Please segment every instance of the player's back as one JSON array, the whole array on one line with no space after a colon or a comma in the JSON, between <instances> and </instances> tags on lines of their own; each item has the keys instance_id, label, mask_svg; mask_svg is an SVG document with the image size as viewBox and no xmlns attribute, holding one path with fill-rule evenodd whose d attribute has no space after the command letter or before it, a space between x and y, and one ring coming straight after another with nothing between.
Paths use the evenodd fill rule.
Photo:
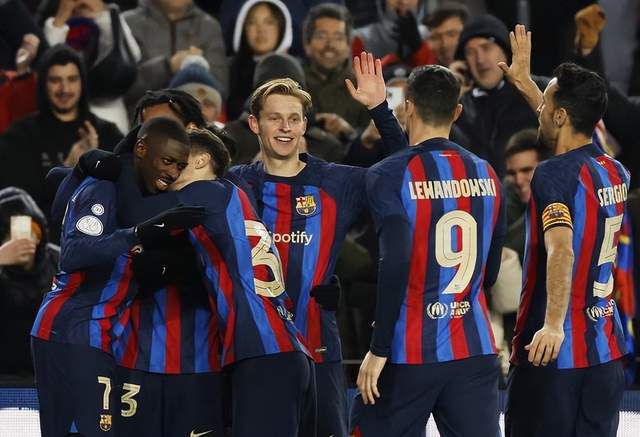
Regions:
<instances>
[{"instance_id":1,"label":"player's back","mask_svg":"<svg viewBox=\"0 0 640 437\"><path fill-rule=\"evenodd\" d=\"M371 168L367 177L367 192L377 226L386 217L398 215L408 223L410 264L406 282L406 290L394 331L391 354L392 362L414 364L448 361L496 353L484 292L485 276L489 262L492 271L488 276L495 277L500 248L492 247L497 224L501 223L502 205L501 184L490 164L445 138L435 138L395 154Z\"/></svg>"},{"instance_id":2,"label":"player's back","mask_svg":"<svg viewBox=\"0 0 640 437\"><path fill-rule=\"evenodd\" d=\"M190 231L192 241L204 264L205 281L214 299L213 304L219 322L222 345L222 364L227 365L242 359L297 350L306 351L301 341L301 337L292 320L292 315L286 308L285 302L288 298L285 292L282 270L278 254L270 234L255 213L246 193L227 180L193 182L177 194L183 203L205 206L206 218L204 224Z\"/></svg>"},{"instance_id":3,"label":"player's back","mask_svg":"<svg viewBox=\"0 0 640 437\"><path fill-rule=\"evenodd\" d=\"M606 363L625 354L624 340L617 307L612 295L613 287L613 264L616 258L619 235L622 224L630 175L619 162L605 154L595 145L591 144L547 160L536 168L532 182L532 196L527 214L527 241L523 272L525 276L513 347L514 362L526 361L524 348L544 322L546 306L547 255L544 240L544 232L554 226L570 226L573 230L573 247L574 259L570 300L564 323L565 338L555 365L559 368L581 368Z\"/></svg>"}]
</instances>

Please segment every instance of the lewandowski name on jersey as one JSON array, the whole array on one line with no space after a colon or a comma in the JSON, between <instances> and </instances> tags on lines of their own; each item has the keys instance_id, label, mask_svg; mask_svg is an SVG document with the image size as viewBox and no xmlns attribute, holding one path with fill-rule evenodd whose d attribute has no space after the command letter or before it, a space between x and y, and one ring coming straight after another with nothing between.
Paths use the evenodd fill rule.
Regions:
<instances>
[{"instance_id":1,"label":"lewandowski name on jersey","mask_svg":"<svg viewBox=\"0 0 640 437\"><path fill-rule=\"evenodd\" d=\"M495 181L490 178L484 178L480 179L474 178L473 179L421 181L408 181L410 196L412 200L423 199L439 199L452 198L489 196L496 197L496 188Z\"/></svg>"}]
</instances>

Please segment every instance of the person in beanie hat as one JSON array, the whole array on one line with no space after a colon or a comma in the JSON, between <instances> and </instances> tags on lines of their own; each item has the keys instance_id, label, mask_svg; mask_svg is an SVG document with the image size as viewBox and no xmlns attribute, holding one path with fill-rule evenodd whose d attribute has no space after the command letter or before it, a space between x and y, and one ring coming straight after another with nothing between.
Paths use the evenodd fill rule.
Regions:
<instances>
[{"instance_id":1,"label":"person in beanie hat","mask_svg":"<svg viewBox=\"0 0 640 437\"><path fill-rule=\"evenodd\" d=\"M208 62L203 57L192 55L185 58L180 69L173 78L168 87L176 89L186 92L199 101L202 108L202 112L203 116L208 123L212 123L216 121L223 112L223 85L211 74Z\"/></svg>"},{"instance_id":2,"label":"person in beanie hat","mask_svg":"<svg viewBox=\"0 0 640 437\"><path fill-rule=\"evenodd\" d=\"M505 162L504 153L507 142L513 134L524 129L537 127L537 116L513 85L506 81L502 69L497 65L501 62L508 62L510 58L509 34L505 24L492 15L482 15L466 23L461 35L455 58L465 60L474 84L471 90L462 96L461 100L464 110L456 124L469 139L471 151L489 162L502 179L505 175ZM543 80L537 79L539 87L544 88Z\"/></svg>"}]
</instances>

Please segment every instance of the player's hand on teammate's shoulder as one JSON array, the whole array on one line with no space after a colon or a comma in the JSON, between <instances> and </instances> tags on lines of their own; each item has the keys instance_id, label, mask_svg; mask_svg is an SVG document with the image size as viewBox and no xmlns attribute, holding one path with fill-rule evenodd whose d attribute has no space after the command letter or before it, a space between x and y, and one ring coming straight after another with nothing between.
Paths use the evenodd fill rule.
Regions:
<instances>
[{"instance_id":1,"label":"player's hand on teammate's shoulder","mask_svg":"<svg viewBox=\"0 0 640 437\"><path fill-rule=\"evenodd\" d=\"M525 346L525 350L529 350L528 361L537 366L545 366L557 358L564 338L564 331L562 327L563 326L557 327L545 324L542 328L535 333L530 344Z\"/></svg>"},{"instance_id":2,"label":"player's hand on teammate's shoulder","mask_svg":"<svg viewBox=\"0 0 640 437\"><path fill-rule=\"evenodd\" d=\"M363 52L360 56L354 57L353 64L353 70L356 81L356 87L350 79L345 79L346 86L351 95L355 100L364 105L369 109L373 109L387 99L386 88L380 59L375 59L371 53Z\"/></svg>"},{"instance_id":3,"label":"player's hand on teammate's shoulder","mask_svg":"<svg viewBox=\"0 0 640 437\"><path fill-rule=\"evenodd\" d=\"M357 379L357 385L365 405L370 404L375 404L375 399L380 397L380 393L377 384L381 373L388 358L377 356L370 351L366 355L360 367Z\"/></svg>"}]
</instances>

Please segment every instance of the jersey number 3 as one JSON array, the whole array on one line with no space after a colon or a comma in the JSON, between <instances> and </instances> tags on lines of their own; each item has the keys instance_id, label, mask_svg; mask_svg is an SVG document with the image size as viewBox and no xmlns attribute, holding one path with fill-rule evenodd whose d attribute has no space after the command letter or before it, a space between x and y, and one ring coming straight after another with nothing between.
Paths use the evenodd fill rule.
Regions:
<instances>
[{"instance_id":1,"label":"jersey number 3","mask_svg":"<svg viewBox=\"0 0 640 437\"><path fill-rule=\"evenodd\" d=\"M477 258L477 223L474 217L465 211L455 210L447 213L438 220L435 230L435 252L436 260L441 267L448 268L458 267L454 277L442 292L445 294L454 294L463 292L467 287L473 276ZM454 249L452 235L454 228L459 228L459 240L457 245L459 250Z\"/></svg>"}]
</instances>

